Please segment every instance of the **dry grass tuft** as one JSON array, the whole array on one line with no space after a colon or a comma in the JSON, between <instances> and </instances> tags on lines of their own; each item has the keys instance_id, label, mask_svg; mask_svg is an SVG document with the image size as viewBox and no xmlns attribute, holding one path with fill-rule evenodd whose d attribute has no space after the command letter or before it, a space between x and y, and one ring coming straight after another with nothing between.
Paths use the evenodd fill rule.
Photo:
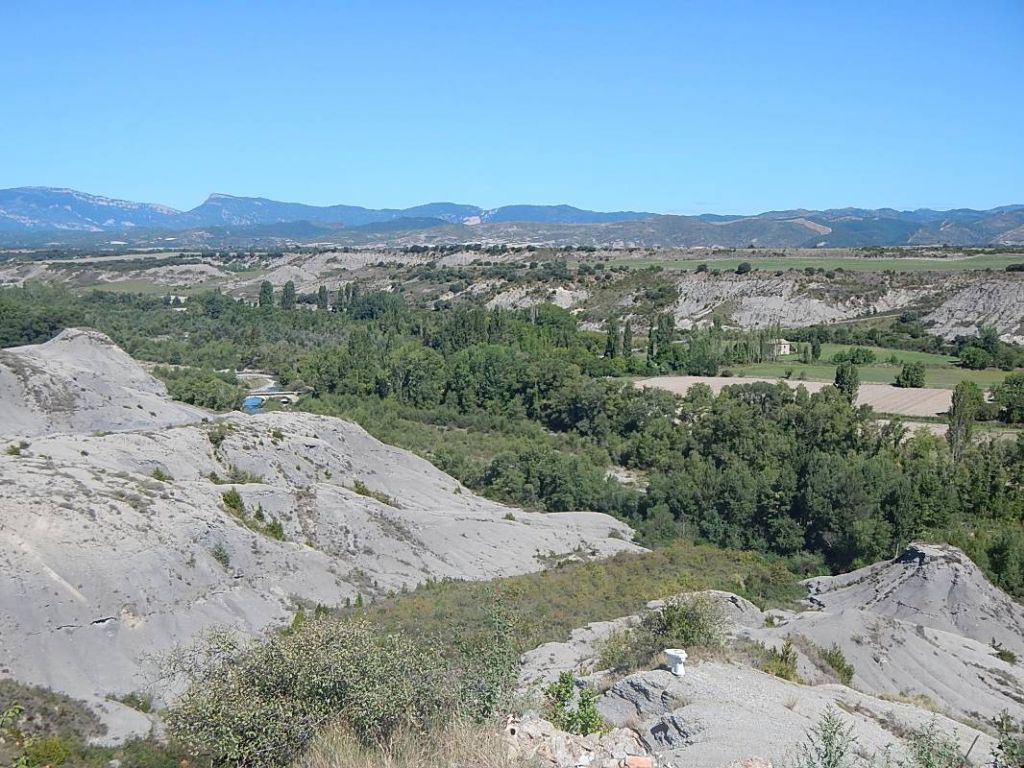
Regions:
<instances>
[{"instance_id":1,"label":"dry grass tuft","mask_svg":"<svg viewBox=\"0 0 1024 768\"><path fill-rule=\"evenodd\" d=\"M317 737L303 756L293 764L293 768L535 768L537 763L514 753L512 747L505 739L499 725L493 723L477 724L457 722L444 729L427 735L406 731L398 736L386 747L368 748L343 726L332 727Z\"/></svg>"}]
</instances>

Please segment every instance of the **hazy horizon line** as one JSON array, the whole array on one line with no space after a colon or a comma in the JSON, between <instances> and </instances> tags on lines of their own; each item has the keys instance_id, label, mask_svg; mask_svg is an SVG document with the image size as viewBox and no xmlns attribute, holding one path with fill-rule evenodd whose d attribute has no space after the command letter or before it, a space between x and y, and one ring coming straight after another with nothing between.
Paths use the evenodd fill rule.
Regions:
<instances>
[{"instance_id":1,"label":"hazy horizon line","mask_svg":"<svg viewBox=\"0 0 1024 768\"><path fill-rule=\"evenodd\" d=\"M743 211L707 208L668 208L661 210L641 210L637 207L587 207L567 202L517 202L488 206L473 203L457 202L452 199L435 199L409 205L370 205L361 203L345 202L322 203L272 197L262 194L239 194L215 191L207 193L198 204L186 208L146 199L90 192L76 187L40 184L24 184L0 188L0 192L26 189L63 191L111 200L162 207L181 213L186 213L217 197L247 200L263 200L276 203L323 208L343 206L360 208L368 210L388 210L403 211L412 208L439 204L469 206L479 208L484 212L519 206L552 207L567 206L579 210L600 213L624 213L631 212L665 216L697 217L706 215L752 217L773 213L792 211L805 211L816 212L850 210L865 210L869 211L890 210L900 212L930 211L941 213L962 210L970 210L983 212L1006 208L1024 207L1024 203L1011 202L985 207L973 207L969 205L953 205L946 207L936 207L925 205L910 207L847 204L821 207L791 206L772 207L754 211Z\"/></svg>"}]
</instances>

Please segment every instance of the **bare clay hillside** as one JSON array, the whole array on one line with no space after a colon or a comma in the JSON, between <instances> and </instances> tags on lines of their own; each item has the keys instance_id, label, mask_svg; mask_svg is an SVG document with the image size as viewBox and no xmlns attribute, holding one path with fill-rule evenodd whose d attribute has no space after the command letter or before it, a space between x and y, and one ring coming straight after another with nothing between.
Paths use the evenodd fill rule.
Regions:
<instances>
[{"instance_id":1,"label":"bare clay hillside","mask_svg":"<svg viewBox=\"0 0 1024 768\"><path fill-rule=\"evenodd\" d=\"M659 668L620 677L598 670L604 640L639 620L636 616L592 624L574 631L567 642L548 643L527 654L520 679L524 689L554 679L561 671L572 670L597 684L602 693L596 705L610 726L631 728L662 767L717 768L753 758L768 759L776 765L790 763L794 746L830 706L839 711L856 739L859 759L887 753L898 757L906 754L908 734L931 726L955 740L963 752L973 747L970 764L987 765L994 744L989 724L1004 711L1017 720L1024 716L1024 676L1011 654L1024 655L1024 608L991 584L962 551L950 546L914 544L898 557L840 576L808 580L808 611L763 611L738 596L723 592L704 593L723 610L732 638L723 651L709 655L696 652L681 678ZM751 664L751 642L780 648L787 639L794 644L799 681L781 679ZM838 647L854 670L848 685L841 684L834 669L824 659L820 649ZM649 608L657 611L665 603L656 600Z\"/></svg>"},{"instance_id":2,"label":"bare clay hillside","mask_svg":"<svg viewBox=\"0 0 1024 768\"><path fill-rule=\"evenodd\" d=\"M155 671L151 658L214 626L231 626L249 633L289 621L299 606L335 605L415 585L430 577L479 579L539 569L564 556L588 557L635 549L629 528L599 513L534 514L512 509L476 496L424 460L378 442L357 425L335 418L280 413L201 420L207 414L166 401L160 386L99 333L70 331L47 344L8 351L0 362L0 412L5 415L0 431L0 485L0 634L4 651L2 674L84 698L105 709L114 734L144 726L138 714L104 698L146 689ZM36 404L47 397L67 398L66 408L45 421Z\"/></svg>"},{"instance_id":3,"label":"bare clay hillside","mask_svg":"<svg viewBox=\"0 0 1024 768\"><path fill-rule=\"evenodd\" d=\"M57 431L93 432L130 430L135 428L165 426L199 420L208 414L197 408L169 400L164 385L145 371L103 334L91 330L68 329L44 344L0 349L0 403L3 407L0 434L36 435Z\"/></svg>"}]
</instances>

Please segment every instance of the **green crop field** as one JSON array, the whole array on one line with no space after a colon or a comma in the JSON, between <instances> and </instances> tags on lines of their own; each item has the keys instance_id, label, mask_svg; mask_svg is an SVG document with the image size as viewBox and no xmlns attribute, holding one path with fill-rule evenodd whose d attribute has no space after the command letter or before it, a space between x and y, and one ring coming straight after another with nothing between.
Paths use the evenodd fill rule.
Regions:
<instances>
[{"instance_id":1,"label":"green crop field","mask_svg":"<svg viewBox=\"0 0 1024 768\"><path fill-rule=\"evenodd\" d=\"M845 351L853 347L869 350L875 354L878 363L888 362L891 357L895 357L900 363L918 362L928 366L943 366L956 365L958 358L951 356L932 353L861 345L846 345L830 343L823 343L821 349L821 359L828 362L836 353ZM797 361L798 355L783 359Z\"/></svg>"},{"instance_id":2,"label":"green crop field","mask_svg":"<svg viewBox=\"0 0 1024 768\"><path fill-rule=\"evenodd\" d=\"M791 372L790 380L797 383L801 378L812 381L834 381L836 365L823 362L806 365L795 360L737 366L731 369L736 376L785 378L787 371ZM929 367L926 363L926 387L952 389L962 380L972 381L982 388L988 388L1001 383L1008 374L1004 371L991 369L977 371L965 369L950 365ZM861 382L870 383L892 384L900 370L899 366L873 364L857 366ZM927 354L923 353L902 353L907 354ZM886 357L891 352L886 349Z\"/></svg>"},{"instance_id":3,"label":"green crop field","mask_svg":"<svg viewBox=\"0 0 1024 768\"><path fill-rule=\"evenodd\" d=\"M831 257L778 256L760 257L754 255L707 259L693 258L660 260L634 259L619 259L610 263L638 269L653 266L659 266L665 269L694 271L699 264L706 264L709 270L733 271L742 262L749 262L756 270L773 271L793 269L802 270L809 268L830 270L919 272L924 271L1003 270L1010 264L1024 263L1024 253L1016 254L984 254L966 257L934 258L904 257L835 256Z\"/></svg>"}]
</instances>

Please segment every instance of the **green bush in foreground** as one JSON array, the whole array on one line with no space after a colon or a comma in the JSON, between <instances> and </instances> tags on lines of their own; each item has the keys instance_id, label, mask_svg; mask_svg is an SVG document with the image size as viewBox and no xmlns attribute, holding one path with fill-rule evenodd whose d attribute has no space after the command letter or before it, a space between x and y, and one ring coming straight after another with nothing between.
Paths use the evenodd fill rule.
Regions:
<instances>
[{"instance_id":1,"label":"green bush in foreground","mask_svg":"<svg viewBox=\"0 0 1024 768\"><path fill-rule=\"evenodd\" d=\"M1015 723L1004 711L998 719L996 725L999 738L998 743L993 753L993 768L1024 768L1024 736L1021 732L1021 724Z\"/></svg>"},{"instance_id":2,"label":"green bush in foreground","mask_svg":"<svg viewBox=\"0 0 1024 768\"><path fill-rule=\"evenodd\" d=\"M853 735L852 727L845 725L837 710L830 706L816 724L807 734L806 741L799 746L794 768L848 768L852 763L852 754L856 741Z\"/></svg>"},{"instance_id":3,"label":"green bush in foreground","mask_svg":"<svg viewBox=\"0 0 1024 768\"><path fill-rule=\"evenodd\" d=\"M89 745L90 740L106 732L95 714L83 703L47 689L21 684L13 680L1 680L0 685L0 764L17 768L35 768L42 766L73 768L108 768L112 760L118 760L127 768L179 768L188 756L174 748L151 740L131 740L117 747ZM190 758L188 764L194 768L206 768L206 763Z\"/></svg>"},{"instance_id":4,"label":"green bush in foreground","mask_svg":"<svg viewBox=\"0 0 1024 768\"><path fill-rule=\"evenodd\" d=\"M561 729L568 732L583 735L599 732L605 728L605 724L596 706L597 692L589 686L577 689L573 672L565 671L560 674L557 680L546 687L544 691L546 706L545 714L548 720Z\"/></svg>"},{"instance_id":5,"label":"green bush in foreground","mask_svg":"<svg viewBox=\"0 0 1024 768\"><path fill-rule=\"evenodd\" d=\"M960 748L956 740L941 733L933 721L923 730L915 732L907 739L909 760L904 768L961 768L967 764L966 757Z\"/></svg>"},{"instance_id":6,"label":"green bush in foreground","mask_svg":"<svg viewBox=\"0 0 1024 768\"><path fill-rule=\"evenodd\" d=\"M384 632L366 620L325 618L308 620L294 631L274 635L263 641L243 641L231 635L213 634L201 646L176 654L169 662L170 670L182 675L189 686L180 700L166 712L165 719L172 739L215 765L267 768L289 764L326 725L341 723L361 744L386 748L396 736L408 730L428 732L459 718L478 719L491 715L490 704L501 698L499 694L479 695L480 690L489 690L495 678L510 684L512 675L486 674L459 657L445 658L438 644L408 635ZM490 644L500 646L501 638L495 637Z\"/></svg>"},{"instance_id":7,"label":"green bush in foreground","mask_svg":"<svg viewBox=\"0 0 1024 768\"><path fill-rule=\"evenodd\" d=\"M869 756L859 749L852 727L844 723L838 711L830 705L808 733L805 741L797 747L795 758L786 763L794 768L849 768L856 763L881 768L963 768L968 762L956 739L942 732L934 721L923 729L912 732L905 737L905 756L896 756L888 750ZM1014 723L1004 716L996 723L1000 739L992 754L991 765L995 768L1020 768L1024 763L1024 742L1009 735Z\"/></svg>"}]
</instances>

